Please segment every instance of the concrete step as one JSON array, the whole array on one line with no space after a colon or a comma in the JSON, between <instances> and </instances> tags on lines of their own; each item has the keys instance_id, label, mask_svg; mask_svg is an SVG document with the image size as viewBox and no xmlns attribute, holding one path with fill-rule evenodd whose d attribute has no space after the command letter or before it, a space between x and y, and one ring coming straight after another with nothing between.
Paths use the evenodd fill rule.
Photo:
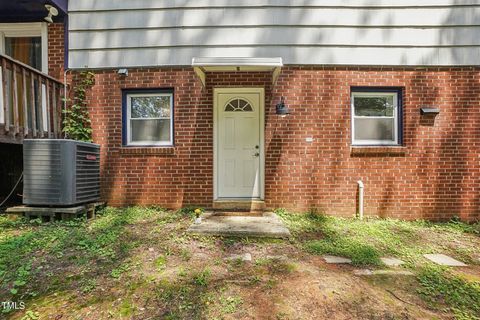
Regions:
<instances>
[{"instance_id":1,"label":"concrete step","mask_svg":"<svg viewBox=\"0 0 480 320\"><path fill-rule=\"evenodd\" d=\"M261 200L238 200L234 199L232 200L228 199L222 200L217 200L213 201L212 206L214 210L237 211L245 211L249 212L264 211L266 207L265 206L265 202Z\"/></svg>"},{"instance_id":2,"label":"concrete step","mask_svg":"<svg viewBox=\"0 0 480 320\"><path fill-rule=\"evenodd\" d=\"M266 213L263 211L232 211L216 210L215 212L214 210L212 215L219 216L236 216L243 217L247 216L254 217L261 217L265 215Z\"/></svg>"},{"instance_id":3,"label":"concrete step","mask_svg":"<svg viewBox=\"0 0 480 320\"><path fill-rule=\"evenodd\" d=\"M187 231L194 234L226 236L249 237L261 237L282 238L286 238L290 237L290 232L285 226L280 218L271 212L267 212L259 216L252 216L238 215L234 216L230 215L218 215L214 213L208 213L202 216L202 222L197 224L193 223Z\"/></svg>"}]
</instances>

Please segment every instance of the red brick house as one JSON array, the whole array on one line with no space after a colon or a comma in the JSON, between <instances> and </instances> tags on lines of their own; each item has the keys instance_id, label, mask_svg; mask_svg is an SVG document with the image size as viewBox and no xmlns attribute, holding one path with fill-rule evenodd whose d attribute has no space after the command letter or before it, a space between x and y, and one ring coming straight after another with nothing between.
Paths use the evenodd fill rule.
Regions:
<instances>
[{"instance_id":1,"label":"red brick house","mask_svg":"<svg viewBox=\"0 0 480 320\"><path fill-rule=\"evenodd\" d=\"M87 69L96 71L96 83L89 94L94 142L102 145L102 195L110 205L158 205L171 208L193 205L208 207L245 205L317 211L350 217L358 211L358 180L365 184L365 214L406 219L448 219L457 215L466 220L478 220L480 216L480 130L478 124L480 117L480 44L478 39L480 2L476 0L426 0L421 2L410 0L343 1L339 0L290 1L277 0L233 2L228 0L172 1L98 1L82 0L69 2L68 43L68 67L72 73ZM282 96L287 113L281 107Z\"/></svg>"},{"instance_id":2,"label":"red brick house","mask_svg":"<svg viewBox=\"0 0 480 320\"><path fill-rule=\"evenodd\" d=\"M442 219L458 216L469 220L478 219L480 210L479 142L480 99L479 48L473 24L480 16L480 3L473 1L430 0L421 2L384 0L373 3L344 1L316 1L297 4L281 0L237 4L227 1L206 1L185 3L145 1L141 3L76 1L69 4L70 68L96 68L96 84L91 93L91 110L95 141L103 146L103 192L105 200L114 205L153 204L176 208L192 204L210 207L223 200L263 200L267 208L313 209L331 214L351 216L357 211L358 179L365 183L365 213L384 217ZM275 114L282 97L291 113L285 116Z\"/></svg>"}]
</instances>

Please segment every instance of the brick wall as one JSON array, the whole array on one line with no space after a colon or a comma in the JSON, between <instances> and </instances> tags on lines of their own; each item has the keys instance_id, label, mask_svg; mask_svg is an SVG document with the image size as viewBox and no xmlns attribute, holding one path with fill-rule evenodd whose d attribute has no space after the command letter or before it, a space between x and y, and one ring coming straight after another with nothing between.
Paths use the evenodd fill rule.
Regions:
<instances>
[{"instance_id":1,"label":"brick wall","mask_svg":"<svg viewBox=\"0 0 480 320\"><path fill-rule=\"evenodd\" d=\"M64 27L63 23L53 23L48 25L48 71L49 75L63 82L63 78L65 50L65 42Z\"/></svg>"},{"instance_id":2,"label":"brick wall","mask_svg":"<svg viewBox=\"0 0 480 320\"><path fill-rule=\"evenodd\" d=\"M266 203L269 208L282 207L299 210L313 209L331 214L351 216L357 211L357 180L361 179L365 184L365 214L408 219L420 218L438 220L458 216L467 220L479 219L480 205L480 151L480 109L480 70L473 68L430 68L426 69L339 67L291 67L284 68L276 85L272 87L270 73L213 73L207 75L207 87L204 91L190 68L156 69L129 69L129 77L123 78L114 71L97 72L95 86L90 93L94 140L102 145L102 191L104 199L113 205L152 204L175 208L192 204L211 206L213 194L213 87L264 87L266 91L265 143L266 161ZM351 148L350 115L350 86L388 86L403 87L404 146L399 148ZM175 147L159 149L122 149L121 88L174 88L175 100ZM283 94L293 114L283 118L275 116L275 105ZM442 110L436 117L420 115L419 107L432 104ZM313 137L313 142L304 141L308 137Z\"/></svg>"}]
</instances>

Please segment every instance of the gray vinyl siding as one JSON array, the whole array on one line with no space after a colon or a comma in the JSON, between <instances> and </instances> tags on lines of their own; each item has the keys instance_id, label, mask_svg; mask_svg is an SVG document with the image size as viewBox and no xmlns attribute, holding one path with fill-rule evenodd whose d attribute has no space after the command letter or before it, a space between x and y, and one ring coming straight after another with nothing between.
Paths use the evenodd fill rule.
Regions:
<instances>
[{"instance_id":1,"label":"gray vinyl siding","mask_svg":"<svg viewBox=\"0 0 480 320\"><path fill-rule=\"evenodd\" d=\"M69 2L69 68L107 68L141 66L179 66L190 65L192 57L282 57L285 64L356 65L410 65L414 66L443 65L478 65L480 60L480 0L296 0L162 0L119 0L111 1L78 0Z\"/></svg>"}]
</instances>

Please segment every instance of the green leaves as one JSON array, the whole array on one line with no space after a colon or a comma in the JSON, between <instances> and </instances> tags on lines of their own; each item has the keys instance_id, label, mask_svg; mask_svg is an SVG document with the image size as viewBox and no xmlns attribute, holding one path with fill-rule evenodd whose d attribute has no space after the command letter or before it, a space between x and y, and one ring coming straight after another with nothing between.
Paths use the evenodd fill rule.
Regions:
<instances>
[{"instance_id":1,"label":"green leaves","mask_svg":"<svg viewBox=\"0 0 480 320\"><path fill-rule=\"evenodd\" d=\"M12 295L16 295L18 293L19 289L20 288L24 287L27 283L30 277L31 266L31 262L29 262L19 267L16 274L16 279L13 283L13 287L9 290Z\"/></svg>"},{"instance_id":2,"label":"green leaves","mask_svg":"<svg viewBox=\"0 0 480 320\"><path fill-rule=\"evenodd\" d=\"M79 83L73 88L74 94L73 101L74 103L64 111L63 131L67 137L76 140L89 142L92 141L92 135L91 122L86 101L86 95L87 91L95 82L95 77L94 73L86 71L88 72L81 72L79 76ZM67 98L66 101L70 101Z\"/></svg>"},{"instance_id":3,"label":"green leaves","mask_svg":"<svg viewBox=\"0 0 480 320\"><path fill-rule=\"evenodd\" d=\"M163 271L166 267L166 257L163 255L161 255L155 259L154 264L157 270L159 271Z\"/></svg>"},{"instance_id":4,"label":"green leaves","mask_svg":"<svg viewBox=\"0 0 480 320\"><path fill-rule=\"evenodd\" d=\"M195 285L202 286L207 286L209 282L211 276L211 272L210 269L206 268L202 271L194 273L193 278L193 282Z\"/></svg>"},{"instance_id":5,"label":"green leaves","mask_svg":"<svg viewBox=\"0 0 480 320\"><path fill-rule=\"evenodd\" d=\"M372 246L350 238L342 238L331 239L317 240L311 241L306 244L307 250L315 254L328 254L341 256L350 258L352 260L352 264L361 266L362 265L381 265L380 257L380 253Z\"/></svg>"},{"instance_id":6,"label":"green leaves","mask_svg":"<svg viewBox=\"0 0 480 320\"><path fill-rule=\"evenodd\" d=\"M170 215L156 209L135 207L126 209L106 208L99 212L97 219L86 222L84 219L79 219L42 224L38 221L18 221L14 223L0 220L0 289L5 294L20 297L33 296L34 290L42 290L46 287L39 288L40 280L44 274L45 278L56 277L64 271L50 269L51 265L63 260L66 264L78 267L88 265L97 264L108 269L122 255L124 250L129 250L131 243L124 243L120 240L125 231L126 226L149 217L164 215L168 218ZM122 271L113 273L120 275Z\"/></svg>"},{"instance_id":7,"label":"green leaves","mask_svg":"<svg viewBox=\"0 0 480 320\"><path fill-rule=\"evenodd\" d=\"M131 264L125 263L127 264L123 264L116 268L112 270L110 274L112 278L117 279L119 279L122 275L123 274L127 272L132 268Z\"/></svg>"},{"instance_id":8,"label":"green leaves","mask_svg":"<svg viewBox=\"0 0 480 320\"><path fill-rule=\"evenodd\" d=\"M238 308L243 302L242 298L237 296L230 296L226 297L222 296L219 299L222 308L222 312L226 314L231 314L237 311Z\"/></svg>"},{"instance_id":9,"label":"green leaves","mask_svg":"<svg viewBox=\"0 0 480 320\"><path fill-rule=\"evenodd\" d=\"M479 319L474 317L475 314L480 314L480 284L477 282L470 282L452 273L446 268L435 266L427 266L422 269L418 277L421 287L417 292L427 301L433 305L440 303L446 303L452 310L456 314L462 314L464 319Z\"/></svg>"},{"instance_id":10,"label":"green leaves","mask_svg":"<svg viewBox=\"0 0 480 320\"><path fill-rule=\"evenodd\" d=\"M40 319L40 316L38 312L34 312L29 310L29 311L26 312L24 317L21 318L21 320L36 320Z\"/></svg>"}]
</instances>

